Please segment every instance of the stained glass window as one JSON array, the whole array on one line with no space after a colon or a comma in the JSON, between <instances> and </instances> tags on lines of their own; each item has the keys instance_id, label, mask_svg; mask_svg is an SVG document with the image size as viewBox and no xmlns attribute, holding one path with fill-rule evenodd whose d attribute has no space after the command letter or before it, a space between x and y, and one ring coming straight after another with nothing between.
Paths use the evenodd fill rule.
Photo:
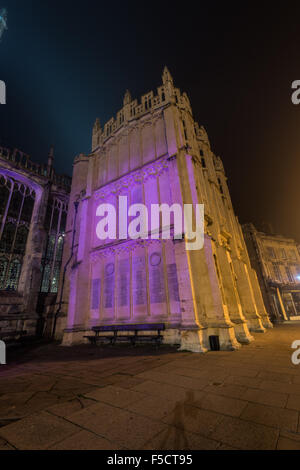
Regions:
<instances>
[{"instance_id":1,"label":"stained glass window","mask_svg":"<svg viewBox=\"0 0 300 470\"><path fill-rule=\"evenodd\" d=\"M17 231L15 243L14 248L14 253L25 255L26 246L28 235L28 231L27 227L23 225L24 226L20 226Z\"/></svg>"},{"instance_id":2,"label":"stained glass window","mask_svg":"<svg viewBox=\"0 0 300 470\"><path fill-rule=\"evenodd\" d=\"M6 274L8 263L8 262L7 258L2 257L1 259L0 257L0 289L4 289L5 287L5 282Z\"/></svg>"},{"instance_id":3,"label":"stained glass window","mask_svg":"<svg viewBox=\"0 0 300 470\"><path fill-rule=\"evenodd\" d=\"M19 279L21 268L21 264L19 260L18 259L14 259L10 264L8 273L8 277L6 283L6 289L13 290L17 290Z\"/></svg>"},{"instance_id":4,"label":"stained glass window","mask_svg":"<svg viewBox=\"0 0 300 470\"><path fill-rule=\"evenodd\" d=\"M47 293L49 290L50 277L51 269L49 264L48 264L44 266L43 276L42 279L41 292L43 292Z\"/></svg>"}]
</instances>

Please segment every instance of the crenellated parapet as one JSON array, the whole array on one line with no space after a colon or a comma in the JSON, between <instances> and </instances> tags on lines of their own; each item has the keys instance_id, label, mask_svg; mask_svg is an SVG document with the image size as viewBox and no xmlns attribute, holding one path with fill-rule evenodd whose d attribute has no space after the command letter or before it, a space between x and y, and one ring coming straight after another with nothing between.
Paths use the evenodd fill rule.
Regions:
<instances>
[{"instance_id":1,"label":"crenellated parapet","mask_svg":"<svg viewBox=\"0 0 300 470\"><path fill-rule=\"evenodd\" d=\"M68 194L70 191L72 179L67 175L61 175L56 173L53 167L53 147L51 147L48 157L48 161L47 164L40 164L33 161L29 155L18 149L10 149L6 147L0 147L0 160L6 161L12 168L25 173L29 177L36 177L41 179L41 181L46 181L50 180L54 185L65 190Z\"/></svg>"},{"instance_id":2,"label":"crenellated parapet","mask_svg":"<svg viewBox=\"0 0 300 470\"><path fill-rule=\"evenodd\" d=\"M143 95L139 101L136 99L132 99L130 92L127 89L123 101L123 108L102 127L101 126L99 118L96 119L93 130L92 147L92 151L94 151L114 135L122 128L128 125L128 123L132 122L140 118L149 113L153 113L157 110L169 104L175 104L180 108L185 110L192 116L192 111L189 99L185 92L181 93L179 88L174 87L173 80L169 70L165 66L162 77L162 85L158 87L156 93L151 91Z\"/></svg>"}]
</instances>

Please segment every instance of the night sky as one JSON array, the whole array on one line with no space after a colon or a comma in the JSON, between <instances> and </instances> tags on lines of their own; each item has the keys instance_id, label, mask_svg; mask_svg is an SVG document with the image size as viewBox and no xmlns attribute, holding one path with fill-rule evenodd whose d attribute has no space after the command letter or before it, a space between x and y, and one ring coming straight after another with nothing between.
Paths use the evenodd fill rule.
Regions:
<instances>
[{"instance_id":1,"label":"night sky","mask_svg":"<svg viewBox=\"0 0 300 470\"><path fill-rule=\"evenodd\" d=\"M79 152L90 152L92 127L97 116L103 124L121 108L124 94L127 87L135 99L160 85L163 66L167 64L177 86L189 95L196 120L207 129L213 150L223 158L235 209L242 223L253 222L259 226L263 220L270 223L277 232L300 240L300 219L299 215L300 193L300 107L291 103L291 83L300 78L300 7L279 8L274 1L272 8L242 6L232 8L227 1L222 9L216 2L116 2L87 0L83 2L44 0L0 0L0 11L4 6L8 11L8 30L4 35L0 44L0 79L7 83L7 105L0 107L0 141L2 145L21 149L37 161L46 163L48 150L51 144L55 145L56 171L72 174L72 161Z\"/></svg>"}]
</instances>

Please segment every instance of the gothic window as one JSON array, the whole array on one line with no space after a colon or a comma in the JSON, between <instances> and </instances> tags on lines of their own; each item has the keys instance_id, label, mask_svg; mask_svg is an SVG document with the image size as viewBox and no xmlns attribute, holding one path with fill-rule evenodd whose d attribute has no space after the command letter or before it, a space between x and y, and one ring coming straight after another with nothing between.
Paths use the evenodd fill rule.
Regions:
<instances>
[{"instance_id":1,"label":"gothic window","mask_svg":"<svg viewBox=\"0 0 300 470\"><path fill-rule=\"evenodd\" d=\"M289 267L287 267L285 268L287 276L287 277L289 281L289 282L293 283L294 281L294 280L293 276Z\"/></svg>"},{"instance_id":2,"label":"gothic window","mask_svg":"<svg viewBox=\"0 0 300 470\"><path fill-rule=\"evenodd\" d=\"M28 234L28 227L31 221L34 204L35 194L32 189L21 182L0 174L0 214L3 216L0 237L0 252L5 253L5 257L2 258L0 271L0 290L7 289L17 290L21 269L23 256L25 253ZM16 255L19 255L17 259Z\"/></svg>"},{"instance_id":3,"label":"gothic window","mask_svg":"<svg viewBox=\"0 0 300 470\"><path fill-rule=\"evenodd\" d=\"M53 212L52 226L51 229L56 231L57 229L58 221L59 217L59 213L58 209L55 208Z\"/></svg>"},{"instance_id":4,"label":"gothic window","mask_svg":"<svg viewBox=\"0 0 300 470\"><path fill-rule=\"evenodd\" d=\"M46 294L49 290L49 286L50 280L51 269L49 264L48 264L44 266L44 268L42 280L41 292L45 292Z\"/></svg>"},{"instance_id":5,"label":"gothic window","mask_svg":"<svg viewBox=\"0 0 300 470\"><path fill-rule=\"evenodd\" d=\"M275 253L275 249L274 251L273 247L267 247L267 251L269 258L274 258L272 259L276 258Z\"/></svg>"},{"instance_id":6,"label":"gothic window","mask_svg":"<svg viewBox=\"0 0 300 470\"><path fill-rule=\"evenodd\" d=\"M4 215L5 211L9 196L9 190L6 186L2 185L6 183L5 182L4 177L0 178L0 214L3 215ZM4 183L2 182L3 180L4 182Z\"/></svg>"},{"instance_id":7,"label":"gothic window","mask_svg":"<svg viewBox=\"0 0 300 470\"><path fill-rule=\"evenodd\" d=\"M202 157L201 159L201 163L203 168L206 168L206 163L205 158Z\"/></svg>"},{"instance_id":8,"label":"gothic window","mask_svg":"<svg viewBox=\"0 0 300 470\"><path fill-rule=\"evenodd\" d=\"M24 200L24 202L21 219L26 222L30 223L33 211L34 203L34 194L28 194L28 192L26 192L26 196Z\"/></svg>"},{"instance_id":9,"label":"gothic window","mask_svg":"<svg viewBox=\"0 0 300 470\"><path fill-rule=\"evenodd\" d=\"M14 239L16 229L16 225L12 223L7 223L4 228L4 229L0 243L0 252L11 253L13 241Z\"/></svg>"},{"instance_id":10,"label":"gothic window","mask_svg":"<svg viewBox=\"0 0 300 470\"><path fill-rule=\"evenodd\" d=\"M15 243L14 248L14 253L25 255L26 246L28 235L28 228L23 225L24 226L20 226L17 231Z\"/></svg>"},{"instance_id":11,"label":"gothic window","mask_svg":"<svg viewBox=\"0 0 300 470\"><path fill-rule=\"evenodd\" d=\"M14 218L18 220L22 206L23 197L21 193L17 184L15 184L8 212L8 217L10 217Z\"/></svg>"},{"instance_id":12,"label":"gothic window","mask_svg":"<svg viewBox=\"0 0 300 470\"><path fill-rule=\"evenodd\" d=\"M60 231L62 233L64 233L66 229L67 213L65 212L63 212L61 216L61 220Z\"/></svg>"},{"instance_id":13,"label":"gothic window","mask_svg":"<svg viewBox=\"0 0 300 470\"><path fill-rule=\"evenodd\" d=\"M10 264L8 273L8 277L6 283L6 289L13 290L17 290L19 279L21 268L21 264L19 260L18 259L14 259Z\"/></svg>"},{"instance_id":14,"label":"gothic window","mask_svg":"<svg viewBox=\"0 0 300 470\"><path fill-rule=\"evenodd\" d=\"M282 259L286 259L286 253L284 248L282 248L281 251L281 255Z\"/></svg>"},{"instance_id":15,"label":"gothic window","mask_svg":"<svg viewBox=\"0 0 300 470\"><path fill-rule=\"evenodd\" d=\"M52 209L52 204L49 203L47 207L45 219L45 228L48 232L50 230L52 214L53 207Z\"/></svg>"},{"instance_id":16,"label":"gothic window","mask_svg":"<svg viewBox=\"0 0 300 470\"><path fill-rule=\"evenodd\" d=\"M46 258L49 260L53 258L55 246L55 235L50 235L48 241L48 245L47 249Z\"/></svg>"},{"instance_id":17,"label":"gothic window","mask_svg":"<svg viewBox=\"0 0 300 470\"><path fill-rule=\"evenodd\" d=\"M8 261L7 258L3 257L1 258L0 259L0 290L4 289L5 285L6 272L7 272Z\"/></svg>"},{"instance_id":18,"label":"gothic window","mask_svg":"<svg viewBox=\"0 0 300 470\"><path fill-rule=\"evenodd\" d=\"M57 246L56 259L57 261L61 261L62 259L63 249L64 241L64 237L62 236L61 235L58 239Z\"/></svg>"},{"instance_id":19,"label":"gothic window","mask_svg":"<svg viewBox=\"0 0 300 470\"><path fill-rule=\"evenodd\" d=\"M58 289L60 269L63 254L64 236L66 227L67 211L67 205L59 199L53 198L49 203L46 215L45 226L48 232L48 240L42 263L43 268L41 292L49 292L56 293Z\"/></svg>"},{"instance_id":20,"label":"gothic window","mask_svg":"<svg viewBox=\"0 0 300 470\"><path fill-rule=\"evenodd\" d=\"M60 264L56 264L54 268L53 275L51 282L51 293L56 293L58 292L58 288L60 271Z\"/></svg>"},{"instance_id":21,"label":"gothic window","mask_svg":"<svg viewBox=\"0 0 300 470\"><path fill-rule=\"evenodd\" d=\"M277 263L273 263L273 268L275 280L280 281L278 282L282 282L282 276L281 274L279 265Z\"/></svg>"},{"instance_id":22,"label":"gothic window","mask_svg":"<svg viewBox=\"0 0 300 470\"><path fill-rule=\"evenodd\" d=\"M297 258L297 254L296 251L292 249L291 251L290 249L290 257L294 260L298 259Z\"/></svg>"}]
</instances>

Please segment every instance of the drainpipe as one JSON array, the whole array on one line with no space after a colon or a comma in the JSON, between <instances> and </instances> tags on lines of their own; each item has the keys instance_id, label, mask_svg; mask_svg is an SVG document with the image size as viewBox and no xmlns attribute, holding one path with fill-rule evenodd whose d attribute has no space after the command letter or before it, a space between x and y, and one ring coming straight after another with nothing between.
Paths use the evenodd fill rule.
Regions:
<instances>
[{"instance_id":1,"label":"drainpipe","mask_svg":"<svg viewBox=\"0 0 300 470\"><path fill-rule=\"evenodd\" d=\"M74 251L75 240L76 230L76 225L78 210L79 205L79 201L74 201L75 214L73 228L72 240L71 253L69 258L66 263L64 267L62 283L62 288L61 286L59 305L57 310L55 314L53 329L52 334L52 339L56 338L55 337L56 326L58 317L61 312L62 305L63 301L63 294L64 290L65 280L67 269L73 257Z\"/></svg>"}]
</instances>

